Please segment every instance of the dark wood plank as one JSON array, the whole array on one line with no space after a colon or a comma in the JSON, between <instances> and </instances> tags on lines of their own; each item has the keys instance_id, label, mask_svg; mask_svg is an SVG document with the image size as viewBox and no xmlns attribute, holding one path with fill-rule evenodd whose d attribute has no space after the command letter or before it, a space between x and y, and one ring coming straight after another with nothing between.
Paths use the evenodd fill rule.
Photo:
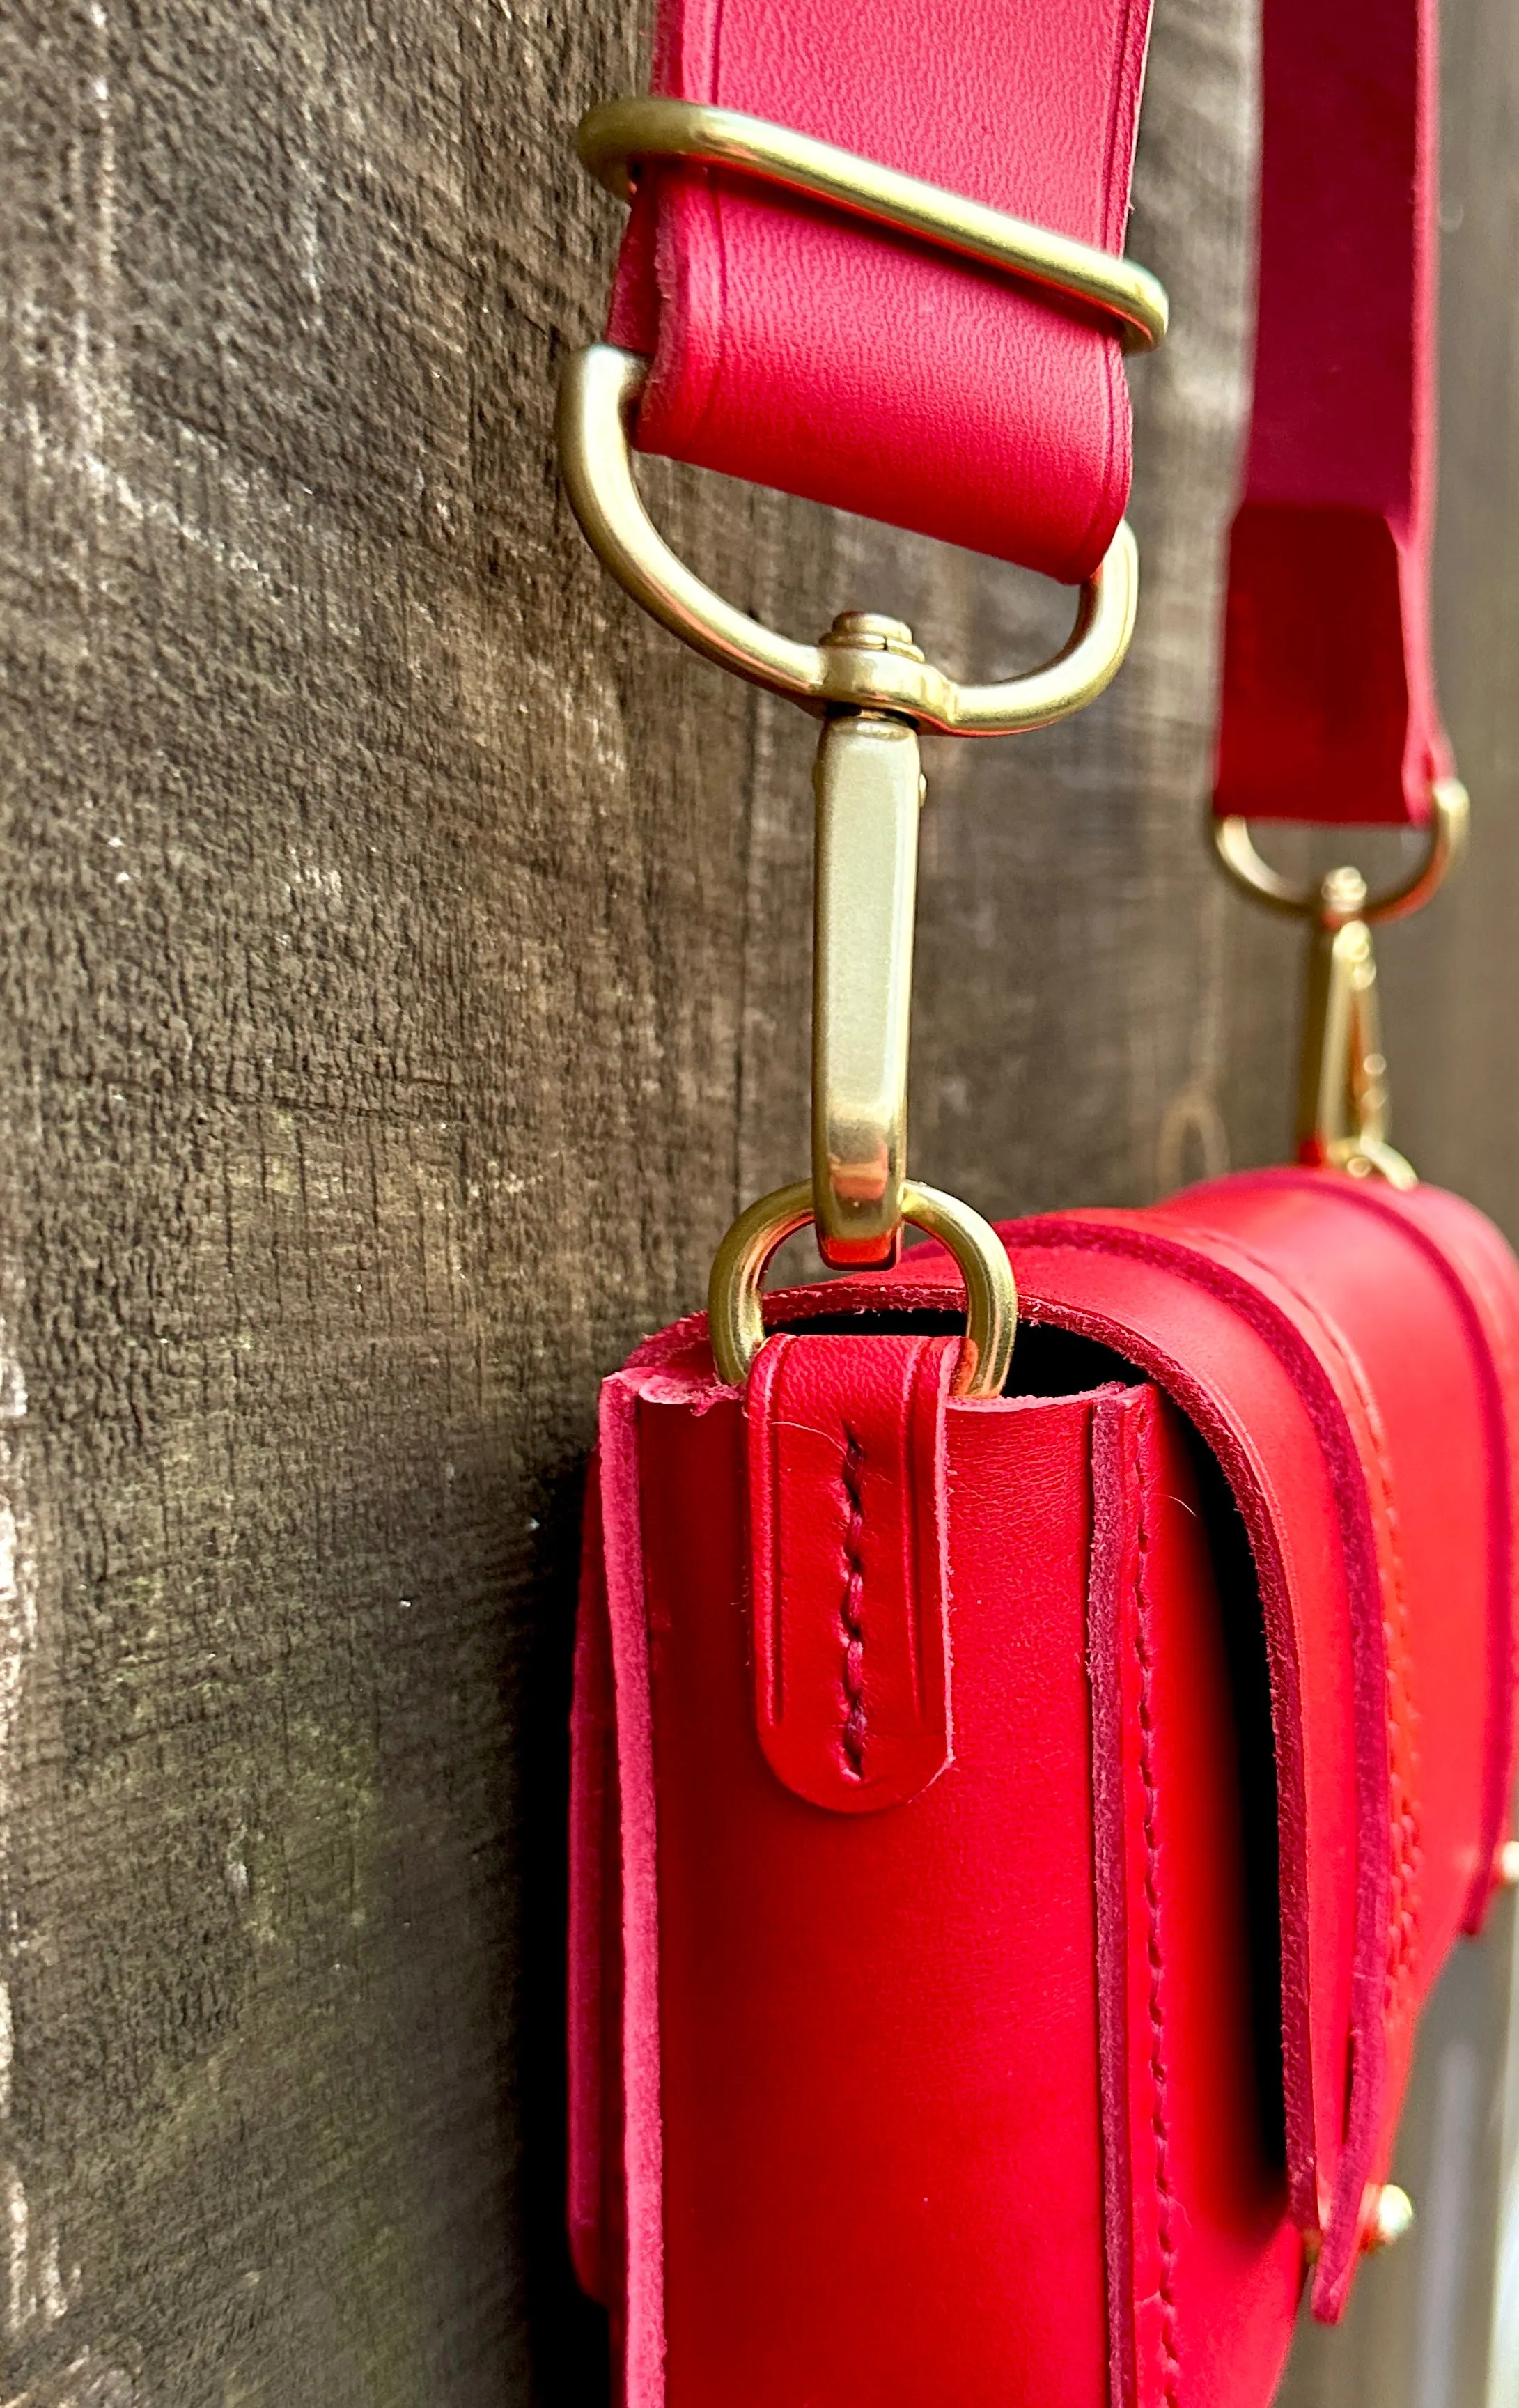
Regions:
<instances>
[{"instance_id":1,"label":"dark wood plank","mask_svg":"<svg viewBox=\"0 0 1519 2408\"><path fill-rule=\"evenodd\" d=\"M738 1202L804 1162L810 730L684 655L600 578L557 491L549 432L556 359L595 329L617 216L571 163L581 107L638 79L637 12L499 0L14 0L0 27L0 212L7 269L0 596L6 720L4 1449L10 1518L0 1517L0 2395L19 2408L417 2408L598 2397L598 2320L575 2301L558 2236L563 1743L576 1520L596 1380L641 1332L700 1300L710 1247ZM1290 940L1224 894L1202 853L1221 552L1242 397L1253 108L1246 0L1161 0L1132 244L1171 284L1177 337L1137 378L1145 609L1131 666L1097 710L1021 745L933 748L915 1054L915 1164L991 1211L1148 1196L1190 1171L1281 1151L1295 1010ZM1402 1134L1423 1162L1519 1226L1519 1131L1505 1098L1515 957L1502 916L1519 870L1512 692L1502 672L1519 506L1503 277L1512 251L1512 50L1499 0L1453 7L1449 396L1441 624L1447 695L1483 822L1480 876L1386 950ZM802 630L855 603L903 609L953 662L989 667L1037 649L1060 606L1028 580L714 480L651 475L674 539L738 599ZM1294 2400L1411 2401L1422 2240L1326 2358L1311 2343ZM1500 1945L1466 1958L1410 2128L1412 2160L1436 2168L1441 2051L1472 2038L1477 2128L1485 2136L1506 1991ZM1486 2151L1455 2408L1476 2408L1495 2154Z\"/></svg>"}]
</instances>

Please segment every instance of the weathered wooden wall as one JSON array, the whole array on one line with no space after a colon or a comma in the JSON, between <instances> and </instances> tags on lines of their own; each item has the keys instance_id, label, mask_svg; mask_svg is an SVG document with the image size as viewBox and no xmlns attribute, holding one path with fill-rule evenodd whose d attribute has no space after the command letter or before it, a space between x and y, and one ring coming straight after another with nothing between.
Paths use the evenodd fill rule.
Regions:
<instances>
[{"instance_id":1,"label":"weathered wooden wall","mask_svg":"<svg viewBox=\"0 0 1519 2408\"><path fill-rule=\"evenodd\" d=\"M548 430L557 357L594 330L617 216L570 163L579 109L638 77L635 0L11 0L0 17L6 896L0 1106L6 1117L0 1560L0 2398L19 2408L494 2408L598 2398L598 2319L575 2301L557 2232L563 1742L576 1516L595 1381L639 1333L699 1300L711 1245L736 1205L805 1159L809 731L682 653L600 578L557 492ZM1288 1105L1292 940L1225 896L1200 847L1221 552L1240 409L1253 115L1248 0L1160 0L1132 245L1171 285L1176 338L1137 374L1145 608L1130 667L1097 710L1021 746L936 747L924 879L914 1142L921 1171L992 1211L1147 1196L1176 1176L1278 1152ZM1451 717L1480 813L1475 875L1384 952L1403 1140L1519 1231L1512 1033L1519 996L1519 686L1506 672L1519 606L1519 412L1511 368L1519 43L1506 0L1452 0L1442 651ZM1349 2332L1308 2341L1289 2392L1298 2408L1481 2408L1486 2345L1509 1917L1442 2000L1408 2133L1423 2236L1371 2274ZM853 603L901 609L966 666L1010 660L1049 623L1049 601L1011 576L768 496L664 473L650 480L677 542L739 599L802 630Z\"/></svg>"}]
</instances>

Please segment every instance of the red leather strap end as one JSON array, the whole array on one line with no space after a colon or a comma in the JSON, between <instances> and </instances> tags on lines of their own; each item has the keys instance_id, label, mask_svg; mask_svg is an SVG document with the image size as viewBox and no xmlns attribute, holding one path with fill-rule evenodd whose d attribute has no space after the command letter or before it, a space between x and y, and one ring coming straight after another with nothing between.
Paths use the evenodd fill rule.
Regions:
<instances>
[{"instance_id":1,"label":"red leather strap end","mask_svg":"<svg viewBox=\"0 0 1519 2408\"><path fill-rule=\"evenodd\" d=\"M753 1622L754 1706L760 1742L772 1771L800 1797L839 1813L866 1813L900 1804L931 1783L951 1760L947 1566L945 1557L944 1412L956 1340L874 1337L853 1340L846 1349L814 1339L779 1336L761 1349L747 1392L751 1588Z\"/></svg>"},{"instance_id":2,"label":"red leather strap end","mask_svg":"<svg viewBox=\"0 0 1519 2408\"><path fill-rule=\"evenodd\" d=\"M1433 516L1435 218L1438 204L1437 31L1435 0L1375 0L1351 12L1311 0L1267 0L1264 14L1264 108L1257 346L1245 494L1231 533L1216 808L1221 814L1325 822L1425 822L1431 781L1451 767L1433 688L1428 620Z\"/></svg>"},{"instance_id":3,"label":"red leather strap end","mask_svg":"<svg viewBox=\"0 0 1519 2408\"><path fill-rule=\"evenodd\" d=\"M1127 500L1131 413L1118 344L1076 308L906 240L724 172L668 165L648 176L624 239L608 331L610 340L653 356L636 430L638 447L839 507L1077 582L1101 561ZM881 0L867 12L823 0L660 0L652 81L656 92L748 111L1115 252L1123 248L1149 14L1148 0L1044 0L1039 8L1010 9L1003 0Z\"/></svg>"}]
</instances>

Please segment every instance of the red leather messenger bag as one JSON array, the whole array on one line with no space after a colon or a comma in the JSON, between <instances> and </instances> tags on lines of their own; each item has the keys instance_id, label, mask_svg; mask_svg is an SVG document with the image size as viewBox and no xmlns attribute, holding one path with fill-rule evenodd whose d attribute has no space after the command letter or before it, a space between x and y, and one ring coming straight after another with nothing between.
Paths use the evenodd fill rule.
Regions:
<instances>
[{"instance_id":1,"label":"red leather messenger bag","mask_svg":"<svg viewBox=\"0 0 1519 2408\"><path fill-rule=\"evenodd\" d=\"M1396 2235L1408 2205L1387 2178L1419 2010L1456 1937L1478 1928L1502 1863L1512 1773L1519 1265L1480 1213L1416 1179L1387 1141L1370 927L1433 891L1465 831L1427 665L1435 37L1432 0L1266 0L1259 334L1245 489L1232 533L1215 832L1230 873L1310 928L1308 1022L1297 1166L1215 1180L1148 1211L1068 1212L999 1228L906 1173L905 1094L920 729L1009 734L1081 707L1119 666L1136 607L1123 350L1160 339L1165 295L1121 253L1147 27L1139 0L661 0L652 97L592 111L581 152L632 203L607 341L569 363L559 423L570 496L596 550L638 599L690 643L820 718L812 1176L749 1208L719 1249L707 1313L666 1330L606 1384L588 1512L572 1739L570 2236L581 2283L610 2310L622 2398L642 2408L1266 2408L1306 2283L1321 2317L1340 2315L1362 2252ZM629 441L1031 566L1082 589L1073 638L1056 662L991 687L956 684L893 618L851 611L814 645L766 629L702 585L662 544L637 495ZM1248 820L1410 822L1426 831L1420 871L1379 898L1350 870L1298 894L1255 853ZM807 1221L838 1279L761 1299L765 1262Z\"/></svg>"}]
</instances>

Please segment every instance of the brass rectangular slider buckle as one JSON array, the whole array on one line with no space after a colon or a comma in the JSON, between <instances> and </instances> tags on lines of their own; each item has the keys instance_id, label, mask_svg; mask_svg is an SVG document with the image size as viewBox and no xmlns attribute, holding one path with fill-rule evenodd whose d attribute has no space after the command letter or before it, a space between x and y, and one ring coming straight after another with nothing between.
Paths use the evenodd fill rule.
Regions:
<instances>
[{"instance_id":1,"label":"brass rectangular slider buckle","mask_svg":"<svg viewBox=\"0 0 1519 2408\"><path fill-rule=\"evenodd\" d=\"M1082 305L1108 320L1126 350L1154 350L1166 337L1168 297L1156 278L1137 263L1012 216L781 125L735 110L658 95L622 97L595 107L581 119L577 137L580 159L617 198L630 200L637 165L652 159L681 159L718 165L820 202Z\"/></svg>"}]
</instances>

